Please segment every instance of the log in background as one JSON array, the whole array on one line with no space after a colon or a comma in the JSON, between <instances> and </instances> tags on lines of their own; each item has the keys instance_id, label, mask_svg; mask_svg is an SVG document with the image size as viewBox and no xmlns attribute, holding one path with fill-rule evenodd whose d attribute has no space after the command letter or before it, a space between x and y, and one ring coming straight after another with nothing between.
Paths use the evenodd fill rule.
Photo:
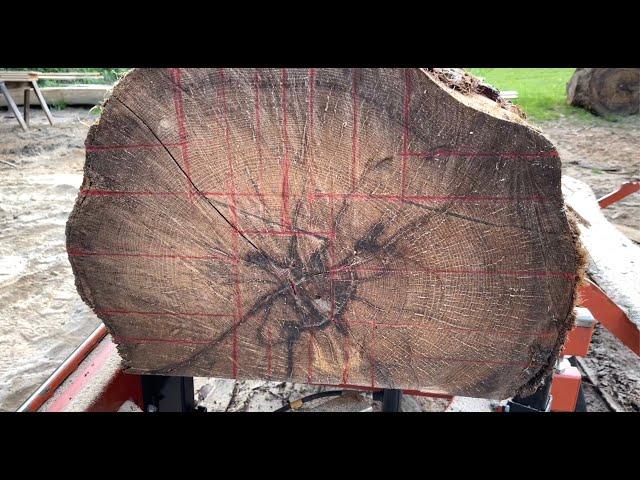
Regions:
<instances>
[{"instance_id":1,"label":"log in background","mask_svg":"<svg viewBox=\"0 0 640 480\"><path fill-rule=\"evenodd\" d=\"M431 72L419 69L136 69L120 81L88 135L84 183L67 226L68 252L80 294L108 327L130 372L411 388L480 397L502 398L534 388L553 364L573 320L572 311L580 261L575 236L564 212L560 186L560 161L552 144L518 117L471 90L465 94L451 90Z\"/></svg>"}]
</instances>

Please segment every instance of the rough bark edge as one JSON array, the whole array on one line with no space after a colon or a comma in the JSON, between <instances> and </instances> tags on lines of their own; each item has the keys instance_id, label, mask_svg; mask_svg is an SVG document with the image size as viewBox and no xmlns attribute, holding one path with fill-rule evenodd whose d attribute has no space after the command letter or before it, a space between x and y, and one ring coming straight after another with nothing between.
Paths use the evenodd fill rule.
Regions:
<instances>
[{"instance_id":1,"label":"rough bark edge","mask_svg":"<svg viewBox=\"0 0 640 480\"><path fill-rule=\"evenodd\" d=\"M432 74L431 78L437 81L455 92L462 94L462 98L458 95L454 94L454 98L468 105L463 99L471 100L471 106L478 110L493 116L519 123L528 124L523 121L527 119L525 112L517 105L502 97L499 90L495 87L462 69L452 68L427 68L426 71Z\"/></svg>"},{"instance_id":2,"label":"rough bark edge","mask_svg":"<svg viewBox=\"0 0 640 480\"><path fill-rule=\"evenodd\" d=\"M91 291L85 284L83 280L76 270L76 267L69 254L68 250L69 234L72 222L79 213L84 202L87 197L83 197L81 192L86 189L90 189L92 173L88 166L88 153L85 148L91 141L100 123L104 109L111 100L117 90L124 88L133 75L136 69L132 68L120 76L109 91L108 94L100 104L101 114L89 128L84 144L85 150L85 157L83 167L83 180L78 192L74 205L65 225L65 244L67 248L67 257L71 266L74 277L74 284L82 300L105 326L109 335L114 339L116 336L116 332L107 316L101 314L96 311L96 306ZM131 367L124 354L125 345L115 341L121 364L125 367L123 371Z\"/></svg>"},{"instance_id":3,"label":"rough bark edge","mask_svg":"<svg viewBox=\"0 0 640 480\"><path fill-rule=\"evenodd\" d=\"M533 394L544 382L547 377L555 368L555 364L566 342L569 331L575 326L576 313L575 309L579 303L579 288L587 280L588 253L580 241L580 235L578 225L578 218L565 206L564 210L567 218L575 252L577 265L576 279L574 283L570 310L565 318L561 323L557 340L555 345L548 358L546 366L542 367L529 381L517 389L514 395L525 396Z\"/></svg>"}]
</instances>

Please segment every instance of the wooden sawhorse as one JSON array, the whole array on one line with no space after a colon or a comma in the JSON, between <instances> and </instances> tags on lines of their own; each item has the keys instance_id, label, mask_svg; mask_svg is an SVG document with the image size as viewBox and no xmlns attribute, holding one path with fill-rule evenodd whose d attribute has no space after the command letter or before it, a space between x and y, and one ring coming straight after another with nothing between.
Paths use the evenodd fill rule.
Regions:
<instances>
[{"instance_id":1,"label":"wooden sawhorse","mask_svg":"<svg viewBox=\"0 0 640 480\"><path fill-rule=\"evenodd\" d=\"M54 120L44 97L37 83L37 78L30 78L30 74L26 74L24 79L20 78L5 78L0 71L0 91L4 96L9 107L18 121L23 130L27 132L30 118L30 95L32 88L50 124L54 125ZM21 114L9 91L9 86L15 89L23 88L24 100L24 118Z\"/></svg>"}]
</instances>

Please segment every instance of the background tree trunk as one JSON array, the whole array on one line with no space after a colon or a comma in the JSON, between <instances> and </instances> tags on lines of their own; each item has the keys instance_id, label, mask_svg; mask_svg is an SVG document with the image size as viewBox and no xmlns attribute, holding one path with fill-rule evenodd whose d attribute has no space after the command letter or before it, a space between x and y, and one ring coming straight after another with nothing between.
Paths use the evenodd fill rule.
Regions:
<instances>
[{"instance_id":1,"label":"background tree trunk","mask_svg":"<svg viewBox=\"0 0 640 480\"><path fill-rule=\"evenodd\" d=\"M640 69L636 68L578 68L567 85L567 100L570 105L584 108L602 116L613 115L630 115L639 113L640 103Z\"/></svg>"}]
</instances>

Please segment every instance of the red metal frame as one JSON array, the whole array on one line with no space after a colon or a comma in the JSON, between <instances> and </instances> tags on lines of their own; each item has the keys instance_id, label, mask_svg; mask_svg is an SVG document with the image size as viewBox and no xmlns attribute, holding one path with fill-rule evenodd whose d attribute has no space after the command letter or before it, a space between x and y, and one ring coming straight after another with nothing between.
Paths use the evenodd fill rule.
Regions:
<instances>
[{"instance_id":1,"label":"red metal frame","mask_svg":"<svg viewBox=\"0 0 640 480\"><path fill-rule=\"evenodd\" d=\"M92 333L54 372L23 404L18 410L20 412L32 412L36 411L49 399L53 396L55 392L62 384L81 364L84 360L102 340L108 334L105 326L101 323Z\"/></svg>"},{"instance_id":2,"label":"red metal frame","mask_svg":"<svg viewBox=\"0 0 640 480\"><path fill-rule=\"evenodd\" d=\"M606 195L598 200L598 203L601 208L605 208L618 201L635 192L640 191L640 181L630 181L622 184L617 190Z\"/></svg>"},{"instance_id":3,"label":"red metal frame","mask_svg":"<svg viewBox=\"0 0 640 480\"><path fill-rule=\"evenodd\" d=\"M556 412L571 412L575 411L576 406L581 384L581 372L575 367L571 366L558 373L554 374L550 392L552 398L551 411Z\"/></svg>"},{"instance_id":4,"label":"red metal frame","mask_svg":"<svg viewBox=\"0 0 640 480\"><path fill-rule=\"evenodd\" d=\"M107 334L106 328L102 323L23 404L17 411L22 412L32 412L39 411L56 412L65 411L76 395L93 385L108 359L117 354L115 345ZM119 370L107 380L85 411L100 412L117 411L124 402L128 400L132 401L142 409L143 405L141 383L139 375L128 375ZM81 373L71 379L75 372ZM46 402L56 396L50 403Z\"/></svg>"},{"instance_id":5,"label":"red metal frame","mask_svg":"<svg viewBox=\"0 0 640 480\"><path fill-rule=\"evenodd\" d=\"M638 355L640 355L640 330L637 325L630 320L624 311L603 292L596 284L587 279L581 287L579 293L581 301L581 305L589 309L595 318L613 334L625 345Z\"/></svg>"},{"instance_id":6,"label":"red metal frame","mask_svg":"<svg viewBox=\"0 0 640 480\"><path fill-rule=\"evenodd\" d=\"M595 324L590 327L585 327L576 325L569 333L562 352L562 355L583 357L587 355L592 336L595 328Z\"/></svg>"}]
</instances>

